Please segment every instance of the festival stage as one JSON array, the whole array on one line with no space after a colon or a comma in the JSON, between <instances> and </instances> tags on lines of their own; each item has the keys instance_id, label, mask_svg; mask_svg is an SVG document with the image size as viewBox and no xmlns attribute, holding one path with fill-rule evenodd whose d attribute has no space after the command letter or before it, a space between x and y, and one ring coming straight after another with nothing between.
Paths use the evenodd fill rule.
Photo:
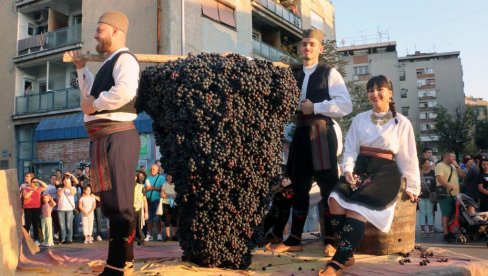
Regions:
<instances>
[{"instance_id":1,"label":"festival stage","mask_svg":"<svg viewBox=\"0 0 488 276\"><path fill-rule=\"evenodd\" d=\"M246 270L229 270L214 268L203 268L186 262L182 262L180 257L182 252L177 242L154 242L147 246L135 248L136 261L133 269L126 275L176 275L180 276L189 275L316 275L329 259L322 256L321 244L318 239L312 238L304 241L305 248L304 252L274 254L261 248L254 251L253 256L253 262L250 268ZM488 267L488 261L436 248L428 248L435 254L429 258L430 262L426 266L422 266L418 263L423 260L418 252L411 252L410 263L400 264L399 261L404 258L398 255L379 256L365 255L356 255L356 264L345 270L345 275L487 275ZM26 248L24 241L24 249L19 260L16 275L96 275L103 266L107 251L106 245L98 244L95 248L91 245L73 244L68 247L43 248L33 256ZM437 260L448 258L447 262L437 262Z\"/></svg>"}]
</instances>

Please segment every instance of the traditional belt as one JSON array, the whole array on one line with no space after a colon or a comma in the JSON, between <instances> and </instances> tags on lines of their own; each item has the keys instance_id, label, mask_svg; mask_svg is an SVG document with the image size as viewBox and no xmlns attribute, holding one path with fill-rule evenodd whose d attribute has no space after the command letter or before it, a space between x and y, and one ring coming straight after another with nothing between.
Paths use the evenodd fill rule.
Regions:
<instances>
[{"instance_id":1,"label":"traditional belt","mask_svg":"<svg viewBox=\"0 0 488 276\"><path fill-rule=\"evenodd\" d=\"M360 154L384 159L390 160L394 160L394 155L391 151L387 150L378 149L378 148L367 147L361 146L360 149Z\"/></svg>"},{"instance_id":2,"label":"traditional belt","mask_svg":"<svg viewBox=\"0 0 488 276\"><path fill-rule=\"evenodd\" d=\"M322 115L317 115L313 114L309 115L305 115L301 113L300 113L296 115L296 127L300 127L316 125L327 125L330 118L327 117Z\"/></svg>"},{"instance_id":3,"label":"traditional belt","mask_svg":"<svg viewBox=\"0 0 488 276\"><path fill-rule=\"evenodd\" d=\"M133 121L113 121L105 119L97 120L84 123L90 140L90 141L94 141L113 133L130 130L135 129Z\"/></svg>"}]
</instances>

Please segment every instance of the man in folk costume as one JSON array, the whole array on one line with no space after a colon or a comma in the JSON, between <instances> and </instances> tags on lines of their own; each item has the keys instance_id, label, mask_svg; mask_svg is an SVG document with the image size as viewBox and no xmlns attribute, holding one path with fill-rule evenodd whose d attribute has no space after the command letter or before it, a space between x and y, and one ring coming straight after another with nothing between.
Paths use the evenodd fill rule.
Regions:
<instances>
[{"instance_id":1,"label":"man in folk costume","mask_svg":"<svg viewBox=\"0 0 488 276\"><path fill-rule=\"evenodd\" d=\"M80 52L68 52L74 58L73 62L77 70L81 93L81 108L84 114L84 121L90 140L90 155L92 167L91 174L91 186L94 192L100 194L102 212L109 220L110 226L108 255L105 268L101 275L123 275L125 267L131 265L125 261L133 261L134 216L134 189L135 169L138 161L140 145L139 135L133 123L137 116L134 105L138 84L140 68L137 60L125 45L129 22L126 15L117 11L110 11L105 13L99 18L95 36L97 42L96 49L98 53L109 55L94 78L86 66L86 60L79 58Z\"/></svg>"},{"instance_id":2,"label":"man in folk costume","mask_svg":"<svg viewBox=\"0 0 488 276\"><path fill-rule=\"evenodd\" d=\"M287 167L287 173L291 179L294 196L292 202L293 207L291 232L287 240L274 249L279 252L290 251L299 251L303 248L300 243L305 221L307 217L309 206L309 194L313 181L316 181L320 189L325 211L324 216L325 225L324 252L326 256L331 256L336 252L333 245L334 239L327 200L332 189L338 180L337 151L338 143L332 117L342 117L352 112L352 102L343 78L337 70L323 63L319 63L319 57L323 50L322 42L324 38L323 34L318 30L305 30L300 46L303 62L303 66L292 68L297 84L301 89L299 108L296 119L296 128L291 142ZM275 227L274 235L282 236L280 227ZM283 213L289 214L289 205L287 212L285 209Z\"/></svg>"}]
</instances>

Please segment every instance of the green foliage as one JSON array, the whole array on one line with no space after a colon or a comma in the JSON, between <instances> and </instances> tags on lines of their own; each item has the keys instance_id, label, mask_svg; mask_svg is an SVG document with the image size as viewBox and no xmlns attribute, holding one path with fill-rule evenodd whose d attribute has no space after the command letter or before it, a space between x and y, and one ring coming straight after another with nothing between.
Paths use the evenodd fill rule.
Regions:
<instances>
[{"instance_id":1,"label":"green foliage","mask_svg":"<svg viewBox=\"0 0 488 276\"><path fill-rule=\"evenodd\" d=\"M475 133L475 145L476 145L478 149L486 151L487 149L488 151L488 120L485 119L484 121L478 121L476 122Z\"/></svg>"},{"instance_id":2,"label":"green foliage","mask_svg":"<svg viewBox=\"0 0 488 276\"><path fill-rule=\"evenodd\" d=\"M437 143L438 147L441 151L446 150L453 150L457 156L464 152L471 139L475 123L475 117L472 111L468 109L463 109L458 106L452 116L443 106L438 106L435 110L436 115L435 122L436 133L439 137Z\"/></svg>"},{"instance_id":3,"label":"green foliage","mask_svg":"<svg viewBox=\"0 0 488 276\"><path fill-rule=\"evenodd\" d=\"M336 50L336 41L334 40L325 40L323 43L324 50L323 51L319 58L319 61L322 61L338 70L339 73L345 78L346 74L345 69L346 64L347 66L347 62L343 60L339 59L339 57Z\"/></svg>"},{"instance_id":4,"label":"green foliage","mask_svg":"<svg viewBox=\"0 0 488 276\"><path fill-rule=\"evenodd\" d=\"M340 124L344 133L348 130L352 122L353 117L362 112L369 110L371 107L367 96L366 87L364 83L360 84L361 83L357 83L350 81L346 83L353 105L353 111L349 115L345 116L340 119Z\"/></svg>"}]
</instances>

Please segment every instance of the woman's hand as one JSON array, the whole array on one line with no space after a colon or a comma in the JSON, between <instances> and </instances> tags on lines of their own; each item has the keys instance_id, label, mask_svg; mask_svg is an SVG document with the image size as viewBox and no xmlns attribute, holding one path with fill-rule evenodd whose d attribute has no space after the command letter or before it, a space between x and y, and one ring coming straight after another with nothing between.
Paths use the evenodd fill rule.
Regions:
<instances>
[{"instance_id":1,"label":"woman's hand","mask_svg":"<svg viewBox=\"0 0 488 276\"><path fill-rule=\"evenodd\" d=\"M356 184L356 180L351 172L346 171L345 173L344 171L344 176L347 183L351 185L355 185Z\"/></svg>"},{"instance_id":2,"label":"woman's hand","mask_svg":"<svg viewBox=\"0 0 488 276\"><path fill-rule=\"evenodd\" d=\"M414 203L418 202L419 200L418 196L416 195L415 195L409 191L405 191L405 192L409 197L411 202Z\"/></svg>"}]
</instances>

